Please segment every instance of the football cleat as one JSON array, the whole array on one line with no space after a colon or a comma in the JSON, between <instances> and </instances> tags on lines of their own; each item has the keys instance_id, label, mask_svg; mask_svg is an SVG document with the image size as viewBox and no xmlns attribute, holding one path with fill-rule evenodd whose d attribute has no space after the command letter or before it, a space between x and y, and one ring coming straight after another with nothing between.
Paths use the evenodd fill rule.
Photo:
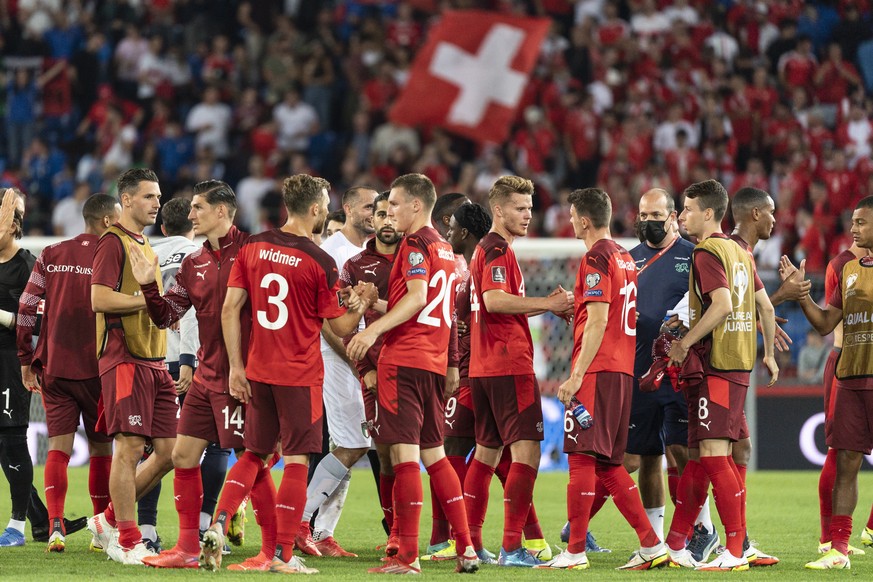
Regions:
<instances>
[{"instance_id":1,"label":"football cleat","mask_svg":"<svg viewBox=\"0 0 873 582\"><path fill-rule=\"evenodd\" d=\"M147 556L142 559L143 564L151 567L160 568L176 569L195 568L199 568L199 555L185 553L173 548L173 549L163 552L158 555Z\"/></svg>"},{"instance_id":2,"label":"football cleat","mask_svg":"<svg viewBox=\"0 0 873 582\"><path fill-rule=\"evenodd\" d=\"M25 545L25 538L24 534L13 528L6 528L4 532L0 536L0 547L19 547Z\"/></svg>"},{"instance_id":3,"label":"football cleat","mask_svg":"<svg viewBox=\"0 0 873 582\"><path fill-rule=\"evenodd\" d=\"M311 534L310 526L309 522L301 522L298 529L295 539L295 548L306 554L314 556L320 556L322 555L316 546Z\"/></svg>"},{"instance_id":4,"label":"football cleat","mask_svg":"<svg viewBox=\"0 0 873 582\"><path fill-rule=\"evenodd\" d=\"M103 513L100 513L87 519L87 526L97 544L105 551L111 545L116 542L118 536L118 532L116 528L110 526Z\"/></svg>"},{"instance_id":5,"label":"football cleat","mask_svg":"<svg viewBox=\"0 0 873 582\"><path fill-rule=\"evenodd\" d=\"M426 561L437 561L454 560L458 558L454 539L449 539L448 541L428 546L426 553L419 559Z\"/></svg>"},{"instance_id":6,"label":"football cleat","mask_svg":"<svg viewBox=\"0 0 873 582\"><path fill-rule=\"evenodd\" d=\"M617 568L619 570L648 570L667 566L670 560L666 546L664 544L660 544L652 548L647 551L641 548L633 553L626 564Z\"/></svg>"},{"instance_id":7,"label":"football cleat","mask_svg":"<svg viewBox=\"0 0 873 582\"><path fill-rule=\"evenodd\" d=\"M610 549L603 548L599 546L594 536L590 530L586 534L586 553L611 553Z\"/></svg>"},{"instance_id":8,"label":"football cleat","mask_svg":"<svg viewBox=\"0 0 873 582\"><path fill-rule=\"evenodd\" d=\"M376 548L377 550L384 549L386 557L392 557L396 555L399 549L399 538L395 535L389 535L386 544L377 546Z\"/></svg>"},{"instance_id":9,"label":"football cleat","mask_svg":"<svg viewBox=\"0 0 873 582\"><path fill-rule=\"evenodd\" d=\"M759 567L772 566L778 564L780 560L777 557L769 555L763 552L758 548L754 546L753 542L750 542L749 548L744 551L744 556L752 567Z\"/></svg>"},{"instance_id":10,"label":"football cleat","mask_svg":"<svg viewBox=\"0 0 873 582\"><path fill-rule=\"evenodd\" d=\"M703 564L695 560L688 549L684 548L680 550L672 550L668 545L667 550L669 558L669 566L677 568L686 568L695 569Z\"/></svg>"},{"instance_id":11,"label":"football cleat","mask_svg":"<svg viewBox=\"0 0 873 582\"><path fill-rule=\"evenodd\" d=\"M358 557L357 554L352 553L345 550L338 543L333 536L330 536L315 542L315 545L322 556L329 557Z\"/></svg>"},{"instance_id":12,"label":"football cleat","mask_svg":"<svg viewBox=\"0 0 873 582\"><path fill-rule=\"evenodd\" d=\"M259 552L256 556L248 558L242 562L237 564L232 564L227 567L228 570L237 571L269 571L272 563L272 558L266 556L263 552Z\"/></svg>"},{"instance_id":13,"label":"football cleat","mask_svg":"<svg viewBox=\"0 0 873 582\"><path fill-rule=\"evenodd\" d=\"M506 567L524 567L531 568L542 564L542 562L533 556L523 547L507 552L501 547L497 564Z\"/></svg>"},{"instance_id":14,"label":"football cleat","mask_svg":"<svg viewBox=\"0 0 873 582\"><path fill-rule=\"evenodd\" d=\"M292 556L287 562L275 557L273 558L269 568L270 573L291 574L314 574L319 573L317 569L306 567L303 559L297 556Z\"/></svg>"},{"instance_id":15,"label":"football cleat","mask_svg":"<svg viewBox=\"0 0 873 582\"><path fill-rule=\"evenodd\" d=\"M873 528L866 527L860 534L862 546L869 547L873 546Z\"/></svg>"},{"instance_id":16,"label":"football cleat","mask_svg":"<svg viewBox=\"0 0 873 582\"><path fill-rule=\"evenodd\" d=\"M65 551L65 538L63 534L59 531L55 531L50 536L46 550L47 553L52 552L56 552L61 553Z\"/></svg>"},{"instance_id":17,"label":"football cleat","mask_svg":"<svg viewBox=\"0 0 873 582\"><path fill-rule=\"evenodd\" d=\"M201 551L198 561L200 567L212 571L216 571L220 569L222 560L223 550L225 543L225 537L220 525L216 523L211 526L204 534L201 546Z\"/></svg>"},{"instance_id":18,"label":"football cleat","mask_svg":"<svg viewBox=\"0 0 873 582\"><path fill-rule=\"evenodd\" d=\"M590 565L586 553L584 552L573 554L564 549L555 557L543 564L536 566L539 569L558 569L579 570L588 569Z\"/></svg>"},{"instance_id":19,"label":"football cleat","mask_svg":"<svg viewBox=\"0 0 873 582\"><path fill-rule=\"evenodd\" d=\"M148 549L155 554L159 554L163 552L162 541L159 535L154 541L149 538L143 538L142 542L146 547Z\"/></svg>"},{"instance_id":20,"label":"football cleat","mask_svg":"<svg viewBox=\"0 0 873 582\"><path fill-rule=\"evenodd\" d=\"M560 538L561 542L565 543L569 543L570 531L570 524L568 520L562 528L560 534Z\"/></svg>"},{"instance_id":21,"label":"football cleat","mask_svg":"<svg viewBox=\"0 0 873 582\"><path fill-rule=\"evenodd\" d=\"M245 524L247 520L246 515L246 507L247 503L245 499L236 512L231 518L229 522L227 536L226 536L229 543L235 546L240 546L244 544ZM228 547L228 551L225 555L230 553Z\"/></svg>"},{"instance_id":22,"label":"football cleat","mask_svg":"<svg viewBox=\"0 0 873 582\"><path fill-rule=\"evenodd\" d=\"M375 574L409 574L416 575L421 574L420 562L417 558L410 564L405 563L396 556L386 557L383 561L383 566L368 569L368 573Z\"/></svg>"},{"instance_id":23,"label":"football cleat","mask_svg":"<svg viewBox=\"0 0 873 582\"><path fill-rule=\"evenodd\" d=\"M456 573L474 573L478 571L480 566L480 561L477 554L472 546L468 546L463 554L457 556L457 560Z\"/></svg>"},{"instance_id":24,"label":"football cleat","mask_svg":"<svg viewBox=\"0 0 873 582\"><path fill-rule=\"evenodd\" d=\"M104 553L104 548L100 544L95 536L92 535L91 541L89 545L89 551L96 553Z\"/></svg>"},{"instance_id":25,"label":"football cleat","mask_svg":"<svg viewBox=\"0 0 873 582\"><path fill-rule=\"evenodd\" d=\"M816 560L806 563L804 568L816 570L837 569L850 569L851 565L848 556L836 550L832 549Z\"/></svg>"},{"instance_id":26,"label":"football cleat","mask_svg":"<svg viewBox=\"0 0 873 582\"><path fill-rule=\"evenodd\" d=\"M137 544L132 548L123 548L117 542L106 548L107 556L114 561L126 565L144 565L143 559L147 557L155 555L141 542Z\"/></svg>"},{"instance_id":27,"label":"football cleat","mask_svg":"<svg viewBox=\"0 0 873 582\"><path fill-rule=\"evenodd\" d=\"M732 555L730 551L726 551L708 564L702 564L695 569L702 571L744 571L749 569L749 562L744 556L738 558Z\"/></svg>"},{"instance_id":28,"label":"football cleat","mask_svg":"<svg viewBox=\"0 0 873 582\"><path fill-rule=\"evenodd\" d=\"M544 561L548 561L552 559L552 549L546 541L545 539L525 539L522 545L530 554L539 560Z\"/></svg>"},{"instance_id":29,"label":"football cleat","mask_svg":"<svg viewBox=\"0 0 873 582\"><path fill-rule=\"evenodd\" d=\"M496 564L496 556L485 548L479 549L481 550L476 550L477 558L478 556L481 566L482 564L491 565Z\"/></svg>"},{"instance_id":30,"label":"football cleat","mask_svg":"<svg viewBox=\"0 0 873 582\"><path fill-rule=\"evenodd\" d=\"M73 520L63 518L63 531L65 536L75 533L88 526L88 517L81 517ZM48 542L51 533L49 523L35 525L31 524L32 537L34 541L41 542Z\"/></svg>"},{"instance_id":31,"label":"football cleat","mask_svg":"<svg viewBox=\"0 0 873 582\"><path fill-rule=\"evenodd\" d=\"M720 540L718 533L714 527L712 532L709 532L703 524L699 524L694 527L692 538L687 545L688 549L695 561L702 563L706 562L712 553L719 544Z\"/></svg>"},{"instance_id":32,"label":"football cleat","mask_svg":"<svg viewBox=\"0 0 873 582\"><path fill-rule=\"evenodd\" d=\"M818 550L819 554L824 554L830 551L832 548L831 542L819 543ZM865 550L848 545L848 555L864 555L866 554Z\"/></svg>"}]
</instances>

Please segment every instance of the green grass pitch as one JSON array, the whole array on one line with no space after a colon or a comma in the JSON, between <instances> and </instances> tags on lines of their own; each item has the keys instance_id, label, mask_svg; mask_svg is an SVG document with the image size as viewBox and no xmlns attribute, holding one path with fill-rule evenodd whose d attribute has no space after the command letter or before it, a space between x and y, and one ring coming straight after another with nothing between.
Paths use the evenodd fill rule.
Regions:
<instances>
[{"instance_id":1,"label":"green grass pitch","mask_svg":"<svg viewBox=\"0 0 873 582\"><path fill-rule=\"evenodd\" d=\"M749 474L748 518L750 534L764 550L781 558L782 562L773 568L758 568L729 576L762 579L836 579L873 580L873 554L852 558L852 571L824 572L804 571L803 564L816 556L818 529L817 472L759 472ZM40 582L100 580L137 580L158 579L213 580L250 579L271 574L249 573L153 570L144 567L122 566L106 560L105 555L88 553L89 533L81 532L67 537L67 551L62 554L45 554L43 544L29 541L24 548L0 548L0 580L31 580ZM365 579L367 568L378 565L380 554L374 547L385 542L373 479L369 471L356 470L336 537L345 548L361 555L356 559L308 558L307 565L320 569L320 576L335 580ZM480 579L496 580L578 578L594 580L646 578L667 580L711 578L728 575L665 569L649 572L618 572L613 569L622 564L636 547L636 537L609 502L591 524L600 544L613 550L613 554L592 554L590 570L565 572L537 571L483 567L476 576ZM548 542L560 544L558 533L565 520L565 473L543 473L539 478L534 496ZM67 517L89 515L91 505L87 495L87 468L70 469ZM171 546L177 534L178 523L171 492L172 480L170 475L164 481L165 489L161 499L158 529L167 548ZM485 533L486 546L497 552L502 526L502 493L495 478ZM866 522L873 499L873 473L864 470L860 480L860 500L854 517L855 529L853 544L859 546L858 535ZM259 532L250 511L245 545L224 558L226 564L237 562L256 553L259 545ZM455 576L452 563L423 563L423 574L430 577ZM0 480L0 520L9 519L8 485ZM427 545L430 529L430 504L427 498L423 507L421 543ZM36 486L42 488L42 467L36 467ZM273 472L277 482L281 474Z\"/></svg>"}]
</instances>

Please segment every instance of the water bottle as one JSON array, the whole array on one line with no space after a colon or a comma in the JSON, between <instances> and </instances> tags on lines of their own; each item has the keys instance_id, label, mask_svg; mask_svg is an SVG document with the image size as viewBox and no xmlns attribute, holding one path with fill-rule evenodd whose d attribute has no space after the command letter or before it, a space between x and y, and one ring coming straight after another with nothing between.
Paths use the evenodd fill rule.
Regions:
<instances>
[{"instance_id":1,"label":"water bottle","mask_svg":"<svg viewBox=\"0 0 873 582\"><path fill-rule=\"evenodd\" d=\"M586 430L592 427L594 422L593 416L589 413L583 404L577 399L574 396L571 400L571 404L573 407L571 411L572 414L575 418L581 429Z\"/></svg>"}]
</instances>

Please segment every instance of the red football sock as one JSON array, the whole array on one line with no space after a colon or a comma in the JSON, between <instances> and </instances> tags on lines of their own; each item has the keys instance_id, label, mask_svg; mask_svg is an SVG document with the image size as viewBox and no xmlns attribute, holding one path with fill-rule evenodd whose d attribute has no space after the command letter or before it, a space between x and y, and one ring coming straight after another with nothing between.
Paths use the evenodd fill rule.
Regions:
<instances>
[{"instance_id":1,"label":"red football sock","mask_svg":"<svg viewBox=\"0 0 873 582\"><path fill-rule=\"evenodd\" d=\"M600 478L597 478L595 484L594 495L593 502L589 518L589 521L599 512L608 500L610 496L610 494Z\"/></svg>"},{"instance_id":2,"label":"red football sock","mask_svg":"<svg viewBox=\"0 0 873 582\"><path fill-rule=\"evenodd\" d=\"M59 450L49 450L44 470L45 494L50 526L56 519L60 520L62 532L63 534L63 520L65 500L68 488L67 468L71 456Z\"/></svg>"},{"instance_id":3,"label":"red football sock","mask_svg":"<svg viewBox=\"0 0 873 582\"><path fill-rule=\"evenodd\" d=\"M511 449L508 446L504 448L497 466L495 467L494 472L503 487L505 488L506 480L508 476L512 461Z\"/></svg>"},{"instance_id":4,"label":"red football sock","mask_svg":"<svg viewBox=\"0 0 873 582\"><path fill-rule=\"evenodd\" d=\"M820 543L825 543L830 541L830 532L833 502L833 492L836 475L836 463L837 451L829 448L820 476L818 487L820 511L820 520L821 524Z\"/></svg>"},{"instance_id":5,"label":"red football sock","mask_svg":"<svg viewBox=\"0 0 873 582\"><path fill-rule=\"evenodd\" d=\"M444 511L438 495L435 490L435 488L432 475L429 484L431 494L432 514L432 528L430 541L430 545L434 545L448 540L450 536L449 526L449 522ZM430 475L430 468L428 472Z\"/></svg>"},{"instance_id":6,"label":"red football sock","mask_svg":"<svg viewBox=\"0 0 873 582\"><path fill-rule=\"evenodd\" d=\"M747 497L746 488L746 479L747 465L738 465L734 462L733 458L729 456L728 458L737 480L741 488L741 500L742 524L744 531L746 528L746 501Z\"/></svg>"},{"instance_id":7,"label":"red football sock","mask_svg":"<svg viewBox=\"0 0 873 582\"><path fill-rule=\"evenodd\" d=\"M586 539L596 483L596 462L594 458L588 455L580 454L568 454L569 468L569 481L567 487L567 502L568 518L570 525L570 536L567 551L571 553L580 553L586 551Z\"/></svg>"},{"instance_id":8,"label":"red football sock","mask_svg":"<svg viewBox=\"0 0 873 582\"><path fill-rule=\"evenodd\" d=\"M715 457L701 457L700 463L706 472L713 486L715 502L721 520L725 528L727 549L736 557L741 557L743 553L743 544L745 536L745 530L742 524L742 505L741 487L736 474L731 466L729 455Z\"/></svg>"},{"instance_id":9,"label":"red football sock","mask_svg":"<svg viewBox=\"0 0 873 582\"><path fill-rule=\"evenodd\" d=\"M667 467L667 478L669 494L672 502L675 507L676 503L676 499L677 491L679 480L679 476L678 467Z\"/></svg>"},{"instance_id":10,"label":"red football sock","mask_svg":"<svg viewBox=\"0 0 873 582\"><path fill-rule=\"evenodd\" d=\"M432 491L440 503L450 524L459 554L472 544L470 536L466 510L462 488L455 472L448 460L444 458L426 468L430 477Z\"/></svg>"},{"instance_id":11,"label":"red football sock","mask_svg":"<svg viewBox=\"0 0 873 582\"><path fill-rule=\"evenodd\" d=\"M394 475L390 475L380 474L379 489L380 504L389 529L393 528L394 521L393 500L393 490L395 478Z\"/></svg>"},{"instance_id":12,"label":"red football sock","mask_svg":"<svg viewBox=\"0 0 873 582\"><path fill-rule=\"evenodd\" d=\"M285 466L283 476L276 497L276 521L277 525L276 556L286 562L292 558L295 539L301 521L306 500L307 478L308 468L306 464L292 463Z\"/></svg>"},{"instance_id":13,"label":"red football sock","mask_svg":"<svg viewBox=\"0 0 873 582\"><path fill-rule=\"evenodd\" d=\"M199 517L203 496L203 488L200 469L199 465L193 468L176 468L173 481L175 506L179 516L180 529L176 547L183 552L190 554L199 554L200 549L199 542Z\"/></svg>"},{"instance_id":14,"label":"red football sock","mask_svg":"<svg viewBox=\"0 0 873 582\"><path fill-rule=\"evenodd\" d=\"M106 508L110 501L109 488L109 478L112 458L110 454L109 456L91 456L89 464L89 491L94 515L103 512Z\"/></svg>"},{"instance_id":15,"label":"red football sock","mask_svg":"<svg viewBox=\"0 0 873 582\"><path fill-rule=\"evenodd\" d=\"M117 528L118 524L117 525L114 507L111 501L107 504L103 513L105 518L110 526Z\"/></svg>"},{"instance_id":16,"label":"red football sock","mask_svg":"<svg viewBox=\"0 0 873 582\"><path fill-rule=\"evenodd\" d=\"M142 541L142 535L135 521L131 520L129 521L118 521L117 523L119 536L118 542L121 547L127 549L132 549Z\"/></svg>"},{"instance_id":17,"label":"red football sock","mask_svg":"<svg viewBox=\"0 0 873 582\"><path fill-rule=\"evenodd\" d=\"M596 475L610 493L618 509L638 535L641 547L647 548L655 546L661 542L655 533L647 516L635 483L622 465L611 465L601 462L596 462Z\"/></svg>"},{"instance_id":18,"label":"red football sock","mask_svg":"<svg viewBox=\"0 0 873 582\"><path fill-rule=\"evenodd\" d=\"M227 534L230 518L235 514L243 500L248 496L252 489L255 480L264 463L257 455L249 451L245 451L231 469L228 474L217 505L214 523L219 523L225 535Z\"/></svg>"},{"instance_id":19,"label":"red football sock","mask_svg":"<svg viewBox=\"0 0 873 582\"><path fill-rule=\"evenodd\" d=\"M418 556L418 547L419 525L422 497L423 496L419 465L418 463L408 462L399 464L394 466L395 478L394 496L395 502L395 519L398 525L399 545L398 558L408 564L413 562Z\"/></svg>"},{"instance_id":20,"label":"red football sock","mask_svg":"<svg viewBox=\"0 0 873 582\"><path fill-rule=\"evenodd\" d=\"M522 547L522 531L530 510L535 482L537 477L537 469L523 463L513 462L510 467L505 486L504 495L504 531L502 547L507 553Z\"/></svg>"},{"instance_id":21,"label":"red football sock","mask_svg":"<svg viewBox=\"0 0 873 582\"><path fill-rule=\"evenodd\" d=\"M463 488L469 528L474 547L477 551L483 548L482 537L482 528L487 510L491 478L495 474L495 469L473 458L470 464Z\"/></svg>"},{"instance_id":22,"label":"red football sock","mask_svg":"<svg viewBox=\"0 0 873 582\"><path fill-rule=\"evenodd\" d=\"M700 463L696 461L689 460L677 484L676 504L667 540L668 547L677 551L685 548L687 540L690 535L698 515L706 498L709 483L709 479Z\"/></svg>"},{"instance_id":23,"label":"red football sock","mask_svg":"<svg viewBox=\"0 0 873 582\"><path fill-rule=\"evenodd\" d=\"M276 514L277 492L270 467L264 467L258 474L253 485L250 498L256 517L256 521L262 532L261 551L267 556L274 556L277 540L277 529Z\"/></svg>"},{"instance_id":24,"label":"red football sock","mask_svg":"<svg viewBox=\"0 0 873 582\"><path fill-rule=\"evenodd\" d=\"M528 513L527 520L523 528L523 535L526 540L540 539L544 539L544 535L535 509L534 503L532 502Z\"/></svg>"},{"instance_id":25,"label":"red football sock","mask_svg":"<svg viewBox=\"0 0 873 582\"><path fill-rule=\"evenodd\" d=\"M463 489L463 487L468 468L467 462L465 457L459 456L449 455L446 457L454 470L458 477L460 483Z\"/></svg>"},{"instance_id":26,"label":"red football sock","mask_svg":"<svg viewBox=\"0 0 873 582\"><path fill-rule=\"evenodd\" d=\"M830 536L832 544L832 548L840 552L845 555L848 555L848 546L852 531L852 516L848 515L833 515L831 521Z\"/></svg>"}]
</instances>

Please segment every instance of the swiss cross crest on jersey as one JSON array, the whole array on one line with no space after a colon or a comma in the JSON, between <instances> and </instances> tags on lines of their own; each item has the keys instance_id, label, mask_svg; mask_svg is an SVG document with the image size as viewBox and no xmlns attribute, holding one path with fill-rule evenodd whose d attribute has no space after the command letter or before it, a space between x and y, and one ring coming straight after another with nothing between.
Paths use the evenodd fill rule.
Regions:
<instances>
[{"instance_id":1,"label":"swiss cross crest on jersey","mask_svg":"<svg viewBox=\"0 0 873 582\"><path fill-rule=\"evenodd\" d=\"M492 278L492 282L497 283L507 283L506 268L503 266L494 266L491 268Z\"/></svg>"}]
</instances>

